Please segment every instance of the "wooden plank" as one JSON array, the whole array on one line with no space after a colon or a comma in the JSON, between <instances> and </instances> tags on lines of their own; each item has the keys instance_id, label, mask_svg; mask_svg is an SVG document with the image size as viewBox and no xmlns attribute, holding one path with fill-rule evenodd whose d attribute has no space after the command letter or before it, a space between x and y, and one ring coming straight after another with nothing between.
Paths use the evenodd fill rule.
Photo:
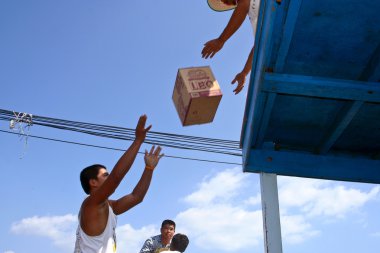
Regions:
<instances>
[{"instance_id":1,"label":"wooden plank","mask_svg":"<svg viewBox=\"0 0 380 253\"><path fill-rule=\"evenodd\" d=\"M262 91L296 95L306 96L335 99L353 100L380 103L380 87L379 83L373 82L366 82L346 80L327 78L297 75L266 73L264 77L264 83Z\"/></svg>"},{"instance_id":2,"label":"wooden plank","mask_svg":"<svg viewBox=\"0 0 380 253\"><path fill-rule=\"evenodd\" d=\"M328 156L318 155L307 153L300 153L287 151L257 150L251 149L248 164L244 168L244 172L253 172L258 173L262 172L280 175L301 177L325 179L343 181L360 182L380 184L380 160L367 159L363 157L335 156L330 155Z\"/></svg>"},{"instance_id":3,"label":"wooden plank","mask_svg":"<svg viewBox=\"0 0 380 253\"><path fill-rule=\"evenodd\" d=\"M326 154L335 142L341 135L346 128L352 120L359 110L363 103L362 101L355 101L347 104L340 113L327 132L326 135L317 149L316 152L322 154Z\"/></svg>"},{"instance_id":4,"label":"wooden plank","mask_svg":"<svg viewBox=\"0 0 380 253\"><path fill-rule=\"evenodd\" d=\"M282 38L278 54L276 64L275 62L274 72L282 72L286 59L286 57L288 54L289 49L298 16L299 10L302 3L302 0L292 0L294 1L290 1L288 9L285 23L282 30L283 32Z\"/></svg>"},{"instance_id":5,"label":"wooden plank","mask_svg":"<svg viewBox=\"0 0 380 253\"><path fill-rule=\"evenodd\" d=\"M360 80L367 80L373 82L380 82L380 42L377 47L373 53L372 56L363 72L362 73L360 77Z\"/></svg>"},{"instance_id":6,"label":"wooden plank","mask_svg":"<svg viewBox=\"0 0 380 253\"><path fill-rule=\"evenodd\" d=\"M243 166L248 159L250 153L249 150L251 144L258 138L253 135L258 134L253 131L253 126L256 120L260 118L256 112L257 108L262 102L259 95L263 81L263 77L267 62L268 61L271 47L270 46L271 42L276 10L278 6L274 0L265 0L260 3L260 20L263 20L261 24L259 21L256 34L260 40L255 44L254 63L251 74L251 78L248 93L248 99L247 99L245 119L246 124L244 127L243 135L241 140L242 144Z\"/></svg>"},{"instance_id":7,"label":"wooden plank","mask_svg":"<svg viewBox=\"0 0 380 253\"><path fill-rule=\"evenodd\" d=\"M276 95L276 93L269 93L269 95L267 95L267 97L264 108L262 109L264 110L260 125L257 132L258 132L258 135L256 143L252 145L254 145L257 148L261 147L263 143L266 132L270 118L274 103L275 103Z\"/></svg>"}]
</instances>

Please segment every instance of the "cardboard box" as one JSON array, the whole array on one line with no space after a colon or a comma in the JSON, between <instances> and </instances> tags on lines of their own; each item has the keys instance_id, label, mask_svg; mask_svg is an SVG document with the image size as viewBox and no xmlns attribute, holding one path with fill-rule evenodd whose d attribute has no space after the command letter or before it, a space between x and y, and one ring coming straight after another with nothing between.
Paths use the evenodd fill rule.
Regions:
<instances>
[{"instance_id":1,"label":"cardboard box","mask_svg":"<svg viewBox=\"0 0 380 253\"><path fill-rule=\"evenodd\" d=\"M172 98L183 126L208 123L212 122L216 113L220 101L222 97L222 93L218 83L213 74L209 66L205 66L203 67L198 67L182 68L178 69L177 75L173 92Z\"/></svg>"}]
</instances>

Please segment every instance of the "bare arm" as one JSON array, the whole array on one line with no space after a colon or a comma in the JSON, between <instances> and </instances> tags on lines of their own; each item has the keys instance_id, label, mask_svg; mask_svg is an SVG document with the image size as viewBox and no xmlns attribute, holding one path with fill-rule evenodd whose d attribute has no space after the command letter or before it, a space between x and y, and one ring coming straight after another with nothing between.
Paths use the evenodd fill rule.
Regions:
<instances>
[{"instance_id":1,"label":"bare arm","mask_svg":"<svg viewBox=\"0 0 380 253\"><path fill-rule=\"evenodd\" d=\"M237 6L234 10L228 23L226 27L222 33L219 37L223 42L223 43L227 41L240 27L244 21L247 15L249 10L250 0L239 0Z\"/></svg>"},{"instance_id":2,"label":"bare arm","mask_svg":"<svg viewBox=\"0 0 380 253\"><path fill-rule=\"evenodd\" d=\"M144 141L147 133L151 127L145 128L146 119L147 119L146 115L142 115L139 119L136 129L136 139L128 149L121 157L116 164L105 182L102 185L99 189L89 196L88 200L95 204L100 204L106 201L110 195L114 192L119 185L122 180L131 167L135 159L141 145Z\"/></svg>"},{"instance_id":3,"label":"bare arm","mask_svg":"<svg viewBox=\"0 0 380 253\"><path fill-rule=\"evenodd\" d=\"M237 82L237 87L232 91L235 92L235 95L239 93L244 87L246 77L250 72L252 68L253 55L254 47L251 50L244 67L242 71L236 75L232 83L233 84Z\"/></svg>"},{"instance_id":4,"label":"bare arm","mask_svg":"<svg viewBox=\"0 0 380 253\"><path fill-rule=\"evenodd\" d=\"M153 172L163 154L160 154L162 148L159 146L155 149L154 145L149 152L145 151L144 161L146 165L143 173L138 183L135 187L131 194L125 196L121 198L116 201L111 202L113 209L114 213L118 215L123 213L133 207L142 202L146 194L150 184L152 178Z\"/></svg>"},{"instance_id":5,"label":"bare arm","mask_svg":"<svg viewBox=\"0 0 380 253\"><path fill-rule=\"evenodd\" d=\"M136 129L136 139L119 160L105 181L96 190L92 191L88 198L85 199L82 205L80 213L80 224L83 230L89 235L95 236L100 234L103 232L108 220L109 209L108 205L112 203L107 201L109 196L113 193L118 186L125 175L129 170L136 156L141 145L144 141L147 133L151 127L145 128L146 116L142 115L139 120Z\"/></svg>"},{"instance_id":6,"label":"bare arm","mask_svg":"<svg viewBox=\"0 0 380 253\"><path fill-rule=\"evenodd\" d=\"M220 36L217 38L206 42L202 51L202 57L206 59L209 57L211 58L222 48L224 44L240 27L244 21L247 15L249 10L250 0L239 0L236 8L235 8L227 25Z\"/></svg>"}]
</instances>

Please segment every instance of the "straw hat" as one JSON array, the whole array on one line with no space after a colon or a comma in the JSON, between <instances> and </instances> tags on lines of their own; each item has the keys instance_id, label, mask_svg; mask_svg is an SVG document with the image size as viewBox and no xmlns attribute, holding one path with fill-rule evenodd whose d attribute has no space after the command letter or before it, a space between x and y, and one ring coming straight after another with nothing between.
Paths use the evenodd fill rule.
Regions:
<instances>
[{"instance_id":1,"label":"straw hat","mask_svg":"<svg viewBox=\"0 0 380 253\"><path fill-rule=\"evenodd\" d=\"M207 0L209 7L215 11L225 11L230 10L236 8L236 4L232 5L228 5L224 3L220 0Z\"/></svg>"}]
</instances>

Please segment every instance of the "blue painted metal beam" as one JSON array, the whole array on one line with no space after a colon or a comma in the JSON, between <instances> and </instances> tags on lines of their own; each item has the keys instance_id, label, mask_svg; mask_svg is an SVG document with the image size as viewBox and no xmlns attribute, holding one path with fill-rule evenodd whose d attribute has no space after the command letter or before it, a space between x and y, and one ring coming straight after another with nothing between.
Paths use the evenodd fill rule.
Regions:
<instances>
[{"instance_id":1,"label":"blue painted metal beam","mask_svg":"<svg viewBox=\"0 0 380 253\"><path fill-rule=\"evenodd\" d=\"M266 73L264 79L264 84L261 91L280 93L284 94L305 96L325 98L349 100L353 100L369 102L380 103L380 87L379 83L373 82L366 82L336 79L315 77L307 76Z\"/></svg>"},{"instance_id":2,"label":"blue painted metal beam","mask_svg":"<svg viewBox=\"0 0 380 253\"><path fill-rule=\"evenodd\" d=\"M251 149L249 158L248 165L244 167L244 171L257 173L261 172L268 173L272 173L280 175L313 178L327 179L332 180L371 183L380 184L380 160L373 160L359 157L328 156L317 155L306 153L266 150L262 149L258 150Z\"/></svg>"}]
</instances>

